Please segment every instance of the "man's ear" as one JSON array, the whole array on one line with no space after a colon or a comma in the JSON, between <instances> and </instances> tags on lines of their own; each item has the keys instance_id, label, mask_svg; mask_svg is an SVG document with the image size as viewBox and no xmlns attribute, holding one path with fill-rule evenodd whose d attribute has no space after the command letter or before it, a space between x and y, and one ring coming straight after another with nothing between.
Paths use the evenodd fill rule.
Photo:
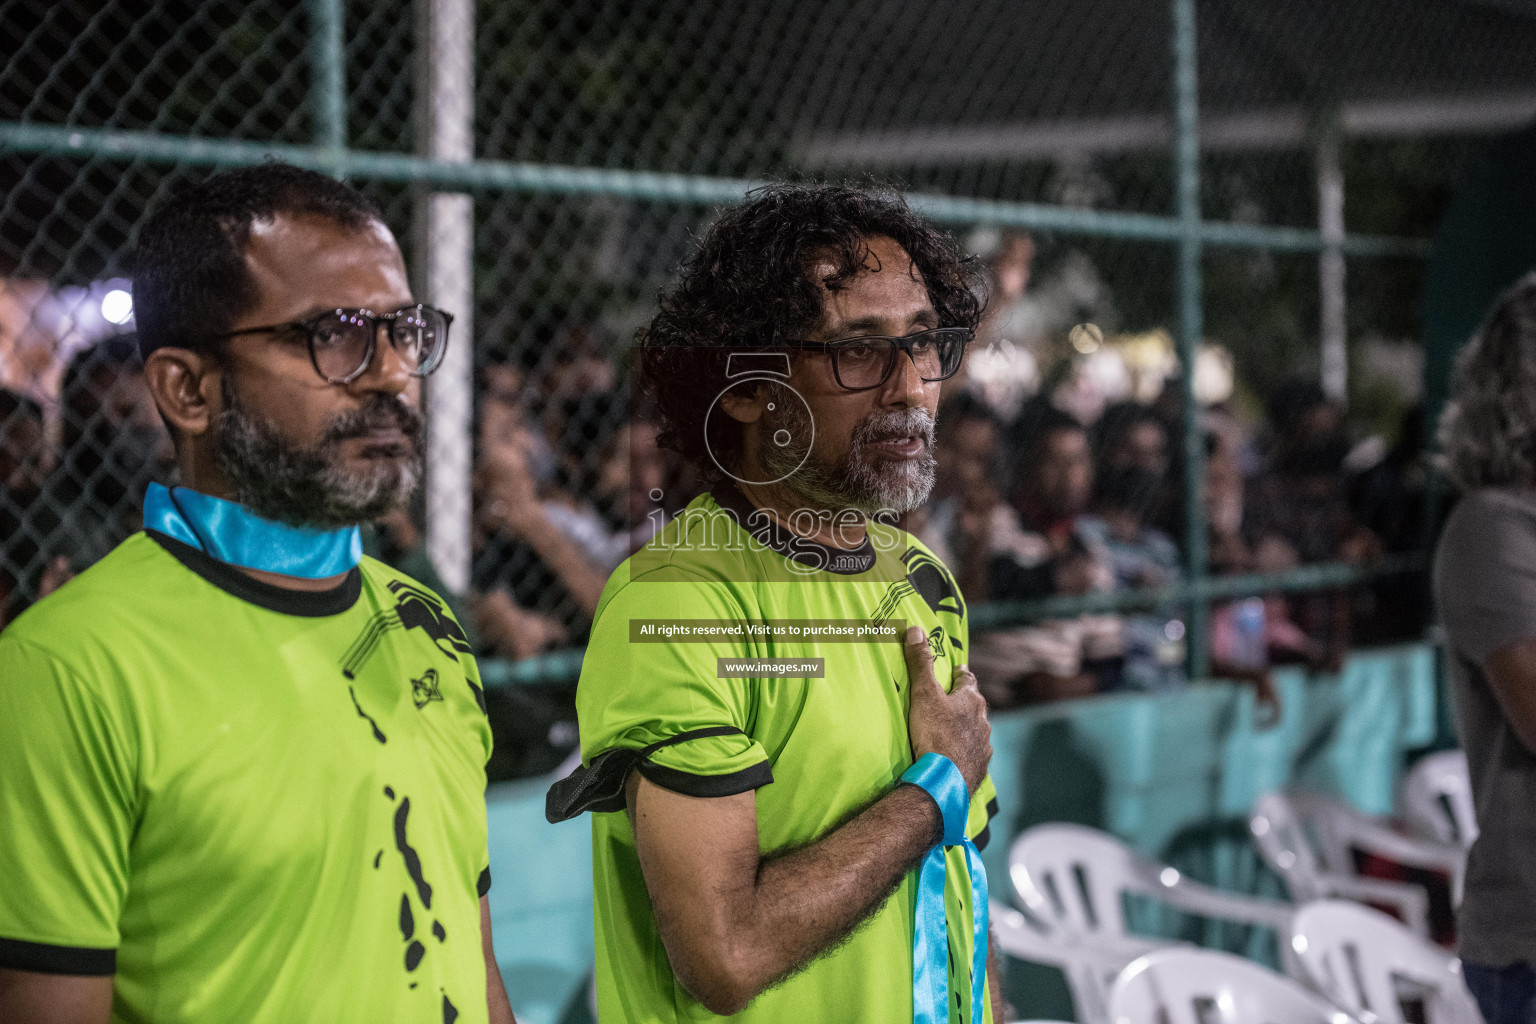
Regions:
<instances>
[{"instance_id":1,"label":"man's ear","mask_svg":"<svg viewBox=\"0 0 1536 1024\"><path fill-rule=\"evenodd\" d=\"M722 409L735 420L743 424L756 423L762 416L768 403L768 389L758 384L749 386L733 387L720 396L719 402Z\"/></svg>"},{"instance_id":2,"label":"man's ear","mask_svg":"<svg viewBox=\"0 0 1536 1024\"><path fill-rule=\"evenodd\" d=\"M162 416L179 435L196 436L207 432L220 409L220 373L216 359L209 353L174 347L162 347L151 353L145 360L145 380Z\"/></svg>"}]
</instances>

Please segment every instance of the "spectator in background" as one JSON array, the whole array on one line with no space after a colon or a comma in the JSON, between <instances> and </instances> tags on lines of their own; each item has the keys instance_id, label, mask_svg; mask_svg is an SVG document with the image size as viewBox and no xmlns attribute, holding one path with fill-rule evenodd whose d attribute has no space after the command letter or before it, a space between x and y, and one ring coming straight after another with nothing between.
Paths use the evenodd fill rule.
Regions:
<instances>
[{"instance_id":1,"label":"spectator in background","mask_svg":"<svg viewBox=\"0 0 1536 1024\"><path fill-rule=\"evenodd\" d=\"M1311 660L1316 646L1290 621L1285 597L1277 595L1269 597L1256 596L1214 604L1210 622L1210 655L1212 676L1253 683L1260 702L1277 711L1278 703L1269 672L1272 651L1295 655L1285 660ZM1209 572L1213 575L1236 575L1254 571L1254 556L1243 534L1245 484L1239 461L1240 437L1235 422L1225 421L1208 432L1206 451L1206 500Z\"/></svg>"},{"instance_id":2,"label":"spectator in background","mask_svg":"<svg viewBox=\"0 0 1536 1024\"><path fill-rule=\"evenodd\" d=\"M1080 594L1113 588L1111 569L1084 542L1076 529L1093 493L1094 467L1087 431L1078 421L1063 411L1048 407L1038 414L1033 430L1024 441L1020 470L1014 484L1012 505L1023 532L1044 539L1043 559L1032 561L1016 552L994 558L988 566L989 591L995 599L1028 600L1060 594Z\"/></svg>"},{"instance_id":3,"label":"spectator in background","mask_svg":"<svg viewBox=\"0 0 1536 1024\"><path fill-rule=\"evenodd\" d=\"M664 505L665 461L658 443L660 428L655 422L644 419L633 419L616 430L604 452L594 489L595 504L610 532L606 546L593 555L606 568L614 568L652 538L669 520Z\"/></svg>"},{"instance_id":4,"label":"spectator in background","mask_svg":"<svg viewBox=\"0 0 1536 1024\"><path fill-rule=\"evenodd\" d=\"M1504 294L1458 358L1451 397L1439 426L1448 472L1462 494L1441 535L1433 569L1434 592L1446 633L1445 656L1459 737L1467 757L1479 833L1469 853L1456 929L1463 976L1488 1024L1526 1024L1536 1018L1536 859L1532 855L1532 836L1536 834L1536 447L1536 275L1528 275Z\"/></svg>"},{"instance_id":5,"label":"spectator in background","mask_svg":"<svg viewBox=\"0 0 1536 1024\"><path fill-rule=\"evenodd\" d=\"M527 454L530 470L539 486L547 486L554 478L558 464L558 457L543 432L532 428L527 411L531 401L531 392L524 375L517 367L509 363L495 363L479 367L480 388L477 394L477 421L482 427L482 434L477 437L477 444L483 444L488 439L483 431L490 430L489 440L506 441L515 440ZM485 422L484 416L491 416L491 422Z\"/></svg>"},{"instance_id":6,"label":"spectator in background","mask_svg":"<svg viewBox=\"0 0 1536 1024\"><path fill-rule=\"evenodd\" d=\"M552 451L559 452L569 440L566 435L573 422L577 431L585 429L583 403L594 397L606 404L618 390L616 367L597 327L575 321L557 327L540 350L538 359L529 371L522 397L523 406L538 425Z\"/></svg>"},{"instance_id":7,"label":"spectator in background","mask_svg":"<svg viewBox=\"0 0 1536 1024\"><path fill-rule=\"evenodd\" d=\"M1303 433L1295 438L1286 437L1278 444L1273 468L1259 477L1249 490L1244 526L1255 553L1255 567L1261 571L1282 571L1300 564L1344 559L1361 563L1374 557L1379 549L1370 533L1355 524L1346 498L1343 463L1348 447L1340 433ZM1297 594L1289 600L1291 616L1318 648L1308 660L1313 667L1332 672L1339 669L1349 642L1350 608L1347 592L1336 590Z\"/></svg>"},{"instance_id":8,"label":"spectator in background","mask_svg":"<svg viewBox=\"0 0 1536 1024\"><path fill-rule=\"evenodd\" d=\"M1076 530L1088 546L1106 560L1113 575L1114 589L1120 592L1166 586L1178 582L1180 576L1178 550L1168 535L1146 523L1160 496L1161 474L1135 464L1122 452L1107 452L1106 463L1112 466L1100 479L1094 515L1081 516ZM1130 614L1123 619L1124 650L1120 684L1136 690L1159 691L1180 687L1184 682L1184 623L1171 609L1159 614Z\"/></svg>"},{"instance_id":9,"label":"spectator in background","mask_svg":"<svg viewBox=\"0 0 1536 1024\"><path fill-rule=\"evenodd\" d=\"M1415 405L1406 410L1398 425L1397 437L1383 457L1354 476L1349 483L1351 505L1357 521L1379 538L1384 550L1390 552L1418 551L1423 542L1424 490L1427 478L1424 456L1424 413L1422 405Z\"/></svg>"},{"instance_id":10,"label":"spectator in background","mask_svg":"<svg viewBox=\"0 0 1536 1024\"><path fill-rule=\"evenodd\" d=\"M1157 490L1142 513L1145 523L1172 537L1179 537L1183 522L1182 466L1170 459L1170 428L1153 407L1134 401L1126 401L1109 406L1094 427L1091 436L1097 456L1100 475L1127 469L1139 469L1157 479Z\"/></svg>"},{"instance_id":11,"label":"spectator in background","mask_svg":"<svg viewBox=\"0 0 1536 1024\"><path fill-rule=\"evenodd\" d=\"M936 477L932 500L924 508L914 511L910 527L955 574L960 588L974 601L984 600L987 592L987 568L993 549L993 535L1008 528L998 520L1014 518L999 494L998 463L999 420L986 402L963 391L941 405L936 421Z\"/></svg>"},{"instance_id":12,"label":"spectator in background","mask_svg":"<svg viewBox=\"0 0 1536 1024\"><path fill-rule=\"evenodd\" d=\"M558 453L556 473L542 493L556 523L576 542L594 565L607 573L629 555L623 523L624 509L618 509L618 525L605 516L599 501L599 487L613 457L628 410L627 396L621 391L593 391L564 403L558 414L554 445Z\"/></svg>"},{"instance_id":13,"label":"spectator in background","mask_svg":"<svg viewBox=\"0 0 1536 1024\"><path fill-rule=\"evenodd\" d=\"M13 600L20 601L18 592L22 568L33 564L37 555L37 538L24 528L24 521L38 500L43 485L46 453L43 410L36 401L0 388L0 629L20 610L12 607Z\"/></svg>"},{"instance_id":14,"label":"spectator in background","mask_svg":"<svg viewBox=\"0 0 1536 1024\"><path fill-rule=\"evenodd\" d=\"M1093 468L1086 431L1073 417L1049 407L1036 414L1035 429L1026 442L1006 530L994 530L987 572L986 600L1027 601L1058 595L1079 595L1113 588L1113 574L1102 553L1089 546L1078 532L1078 519L1087 507L1093 486ZM1049 620L1032 626L983 634L973 645L972 665L984 693L995 707L1084 695L1117 687L1123 643L1121 620L1116 616L1084 614L1070 619Z\"/></svg>"},{"instance_id":15,"label":"spectator in background","mask_svg":"<svg viewBox=\"0 0 1536 1024\"><path fill-rule=\"evenodd\" d=\"M1342 409L1328 397L1316 381L1308 377L1295 377L1279 386L1269 401L1267 409L1269 420L1268 468L1273 470L1286 461L1292 450L1344 442L1344 419Z\"/></svg>"},{"instance_id":16,"label":"spectator in background","mask_svg":"<svg viewBox=\"0 0 1536 1024\"><path fill-rule=\"evenodd\" d=\"M1028 295L1036 250L1033 239L1026 233L1005 230L998 238L996 247L988 260L988 302L975 341L955 385L980 399L1004 420L1014 420L1023 404L1039 387L1039 367L1051 325Z\"/></svg>"},{"instance_id":17,"label":"spectator in background","mask_svg":"<svg viewBox=\"0 0 1536 1024\"><path fill-rule=\"evenodd\" d=\"M1380 539L1382 549L1390 554L1417 551L1426 543L1424 521L1428 472L1424 451L1424 418L1421 404L1407 409L1399 424L1397 438L1381 460L1350 479L1351 504L1358 522ZM1421 638L1428 623L1430 597L1427 579L1418 573L1407 577L1386 577L1357 594L1355 634L1359 643L1387 643Z\"/></svg>"},{"instance_id":18,"label":"spectator in background","mask_svg":"<svg viewBox=\"0 0 1536 1024\"><path fill-rule=\"evenodd\" d=\"M989 294L987 306L977 333L978 347L1002 342L1021 343L1031 351L1037 347L1049 330L1030 307L1026 295L1030 287L1036 255L1036 243L1027 232L1009 230L1001 233L995 249L988 259Z\"/></svg>"},{"instance_id":19,"label":"spectator in background","mask_svg":"<svg viewBox=\"0 0 1536 1024\"><path fill-rule=\"evenodd\" d=\"M618 383L615 364L609 353L612 346L601 328L591 323L576 322L562 327L556 335L554 370L546 380L544 394L547 402L556 402L579 397L584 394L614 391Z\"/></svg>"},{"instance_id":20,"label":"spectator in background","mask_svg":"<svg viewBox=\"0 0 1536 1024\"><path fill-rule=\"evenodd\" d=\"M1086 428L1095 427L1108 405L1108 399L1100 382L1092 372L1088 358L1074 357L1061 362L1048 377L1043 391L1052 407L1069 415Z\"/></svg>"},{"instance_id":21,"label":"spectator in background","mask_svg":"<svg viewBox=\"0 0 1536 1024\"><path fill-rule=\"evenodd\" d=\"M1364 564L1379 556L1380 542L1356 522L1348 501L1344 463L1349 450L1341 409L1311 380L1298 378L1279 387L1269 406L1271 438L1266 460L1268 466L1248 487L1244 528L1258 572L1280 572L1301 564L1341 560ZM1350 640L1350 601L1346 590L1300 593L1287 600L1290 616L1314 645L1305 659L1313 668L1337 672Z\"/></svg>"},{"instance_id":22,"label":"spectator in background","mask_svg":"<svg viewBox=\"0 0 1536 1024\"><path fill-rule=\"evenodd\" d=\"M1146 523L1148 512L1157 499L1161 481L1157 474L1138 467L1111 469L1100 478L1093 514L1078 517L1076 533L1091 546L1105 553L1117 591L1161 587L1177 582L1179 574L1178 550L1171 537Z\"/></svg>"},{"instance_id":23,"label":"spectator in background","mask_svg":"<svg viewBox=\"0 0 1536 1024\"><path fill-rule=\"evenodd\" d=\"M1107 399L1089 368L1087 359L1081 356L1073 356L1059 360L1048 371L1038 393L1023 403L1017 414L1005 427L1002 448L1009 461L1005 468L1009 480L1017 482L1026 468L1024 464L1041 437L1055 429L1054 425L1069 420L1084 432L1094 429L1107 407ZM1086 490L1081 504L1085 507L1088 500ZM1092 445L1085 440L1085 449L1092 450Z\"/></svg>"},{"instance_id":24,"label":"spectator in background","mask_svg":"<svg viewBox=\"0 0 1536 1024\"><path fill-rule=\"evenodd\" d=\"M24 568L23 599L29 602L47 594L95 562L141 527L143 495L149 482L171 483L175 474L175 452L145 382L136 336L122 335L106 339L74 356L64 372L61 394L61 457L24 527L39 539L41 563Z\"/></svg>"},{"instance_id":25,"label":"spectator in background","mask_svg":"<svg viewBox=\"0 0 1536 1024\"><path fill-rule=\"evenodd\" d=\"M0 277L0 387L47 405L57 398L61 370L58 337L44 325L48 318L41 314L49 301L51 293L47 281L33 278Z\"/></svg>"},{"instance_id":26,"label":"spectator in background","mask_svg":"<svg viewBox=\"0 0 1536 1024\"><path fill-rule=\"evenodd\" d=\"M1094 448L1099 454L1101 472L1113 472L1129 469L1141 470L1160 480L1169 470L1169 437L1163 422L1152 408L1139 402L1126 401L1108 407L1095 425L1093 433Z\"/></svg>"},{"instance_id":27,"label":"spectator in background","mask_svg":"<svg viewBox=\"0 0 1536 1024\"><path fill-rule=\"evenodd\" d=\"M484 401L478 435L479 452L475 476L475 518L477 541L472 576L475 621L486 646L503 657L522 658L551 647L582 642L604 585L604 574L559 521L570 516L566 506L542 500L550 485L540 485L532 470L541 439L526 419L515 395L498 392Z\"/></svg>"}]
</instances>

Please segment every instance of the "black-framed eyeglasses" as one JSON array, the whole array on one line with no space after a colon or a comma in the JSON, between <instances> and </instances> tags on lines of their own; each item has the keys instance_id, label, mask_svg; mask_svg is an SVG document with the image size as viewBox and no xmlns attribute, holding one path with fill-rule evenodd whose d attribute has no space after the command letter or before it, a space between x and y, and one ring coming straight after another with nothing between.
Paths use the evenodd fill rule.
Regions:
<instances>
[{"instance_id":1,"label":"black-framed eyeglasses","mask_svg":"<svg viewBox=\"0 0 1536 1024\"><path fill-rule=\"evenodd\" d=\"M869 390L883 385L895 367L900 354L905 351L925 382L938 382L954 376L960 368L968 342L975 334L970 328L947 327L923 331L901 337L865 336L826 342L792 341L786 347L826 352L831 358L834 376L839 386L850 391Z\"/></svg>"},{"instance_id":2,"label":"black-framed eyeglasses","mask_svg":"<svg viewBox=\"0 0 1536 1024\"><path fill-rule=\"evenodd\" d=\"M414 304L389 313L375 313L366 309L337 309L300 321L240 329L217 336L224 338L256 333L293 331L305 334L313 366L327 383L348 384L366 372L374 356L380 327L387 325L390 341L411 375L424 378L438 368L446 351L451 314L426 304Z\"/></svg>"}]
</instances>

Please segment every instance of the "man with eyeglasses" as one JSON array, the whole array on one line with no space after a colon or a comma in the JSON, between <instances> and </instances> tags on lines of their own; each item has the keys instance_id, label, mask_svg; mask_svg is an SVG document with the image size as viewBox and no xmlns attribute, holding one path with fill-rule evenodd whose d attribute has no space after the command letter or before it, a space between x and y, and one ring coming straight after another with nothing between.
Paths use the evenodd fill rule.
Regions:
<instances>
[{"instance_id":1,"label":"man with eyeglasses","mask_svg":"<svg viewBox=\"0 0 1536 1024\"><path fill-rule=\"evenodd\" d=\"M934 477L933 430L941 383L957 372L981 310L976 267L895 193L828 186L776 186L759 190L712 225L641 335L637 358L663 424L660 444L692 463L709 488L612 575L597 613L577 693L583 765L549 791L547 814L553 822L592 810L599 1020L632 1022L737 1021L1001 1021L1000 992L988 979L985 875L976 856L995 806L985 705L967 668L966 605L947 567L893 521L925 501Z\"/></svg>"},{"instance_id":2,"label":"man with eyeglasses","mask_svg":"<svg viewBox=\"0 0 1536 1024\"><path fill-rule=\"evenodd\" d=\"M512 1016L491 951L484 785L491 740L477 671L462 631L434 593L362 554L358 528L405 502L422 472L420 379L441 363L451 317L412 298L400 252L375 205L350 187L315 173L274 163L215 176L174 196L141 229L135 281L136 318L149 388L177 443L179 486L150 485L142 531L0 633L0 1021L351 1021L511 1022Z\"/></svg>"}]
</instances>

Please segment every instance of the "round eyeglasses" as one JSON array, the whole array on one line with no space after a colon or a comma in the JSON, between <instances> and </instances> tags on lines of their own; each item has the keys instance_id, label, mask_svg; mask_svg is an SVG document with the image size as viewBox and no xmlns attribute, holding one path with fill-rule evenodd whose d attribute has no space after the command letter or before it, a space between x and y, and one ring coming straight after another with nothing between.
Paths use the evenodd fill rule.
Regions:
<instances>
[{"instance_id":1,"label":"round eyeglasses","mask_svg":"<svg viewBox=\"0 0 1536 1024\"><path fill-rule=\"evenodd\" d=\"M949 379L959 371L967 345L975 333L969 328L947 327L924 331L901 337L865 336L826 342L797 341L788 343L787 347L825 352L830 356L835 379L842 388L851 391L868 390L882 386L889 377L901 353L906 352L925 383Z\"/></svg>"},{"instance_id":2,"label":"round eyeglasses","mask_svg":"<svg viewBox=\"0 0 1536 1024\"><path fill-rule=\"evenodd\" d=\"M374 313L365 309L336 309L304 320L235 330L218 336L222 338L265 332L298 332L305 336L314 368L327 383L348 384L365 373L374 356L380 327L387 327L390 342L412 376L425 377L438 368L446 351L451 314L424 304L416 304L388 313Z\"/></svg>"}]
</instances>

